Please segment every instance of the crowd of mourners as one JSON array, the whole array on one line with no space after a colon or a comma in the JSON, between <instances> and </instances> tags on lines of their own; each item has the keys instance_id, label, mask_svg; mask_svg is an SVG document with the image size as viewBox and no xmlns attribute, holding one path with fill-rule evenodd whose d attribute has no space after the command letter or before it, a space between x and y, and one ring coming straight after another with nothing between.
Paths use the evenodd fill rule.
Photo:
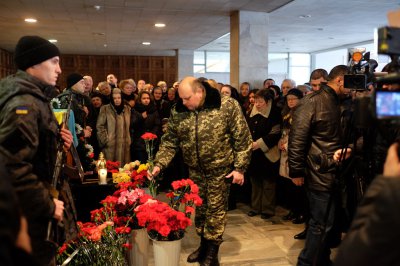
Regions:
<instances>
[{"instance_id":1,"label":"crowd of mourners","mask_svg":"<svg viewBox=\"0 0 400 266\"><path fill-rule=\"evenodd\" d=\"M223 97L230 97L239 102L253 140L251 159L245 173L244 185L231 184L228 202L228 210L236 209L236 203L240 202L250 205L250 211L246 214L251 217L259 215L261 219L269 221L275 215L276 208L279 204L290 211L282 219L297 224L305 224L304 230L293 237L297 239L304 239L318 231L318 224L324 224L325 217L319 216L313 212L326 211L329 200L318 206L310 202L310 197L315 197L304 187L305 177L317 168L317 175L308 180L308 184L316 191L322 191L329 199L334 165L350 156L351 147L345 155L341 154L339 143L343 143L344 122L346 118L346 101L352 101L351 93L343 91L343 75L349 72L347 67L342 65L334 68L329 75L325 69L316 69L311 73L309 82L297 86L294 80L284 79L279 87L271 77L265 80L262 88L255 88L248 82L241 83L238 89L228 84L219 83L212 79L198 78L202 82L206 82ZM62 99L72 93L78 104L73 106L78 132L94 147L95 157L102 151L108 160L119 161L122 165L135 160L146 162L148 155L141 135L148 131L157 135L156 152L162 136L166 131L171 109L179 98L179 81L168 87L165 81L159 81L156 86L139 79L137 83L132 79L126 79L119 82L114 74L109 74L106 81L99 82L97 87L93 88L92 77L73 73L67 77L67 89L58 96L63 108L67 108ZM340 241L340 228L329 229L329 240L324 248L317 248L318 238L312 239L299 256L299 262L307 263L316 256L321 256L321 261L329 260L329 247L336 247ZM161 189L167 189L172 180L187 177L188 171L179 152L173 162L167 169L161 182ZM303 160L305 151L314 152L314 145L321 145L315 156L306 164ZM307 103L296 113L296 109L301 99L310 93L316 96L307 96ZM318 125L318 119L325 120L340 121L340 124ZM291 146L289 139L291 130L296 130ZM297 114L295 129L291 129L295 113ZM326 226L338 224L329 218ZM323 169L326 160L329 165L326 174ZM308 167L308 163L316 165L314 170ZM326 113L329 117L317 118ZM329 153L332 158L322 158ZM290 159L290 147L294 148ZM330 187L325 193L324 185ZM327 174L323 179L318 179Z\"/></svg>"},{"instance_id":2,"label":"crowd of mourners","mask_svg":"<svg viewBox=\"0 0 400 266\"><path fill-rule=\"evenodd\" d=\"M137 160L145 163L148 158L144 141L141 137L146 131L157 135L154 154L156 152L161 137L165 131L170 112L178 97L177 91L178 85L177 81L172 87L168 88L165 81L158 81L156 88L151 84L146 84L144 80L140 80L136 83L133 79L126 79L119 82L114 74L109 74L106 81L101 81L94 89L92 76L83 76L77 72L67 76L67 88L52 100L52 105L56 108L67 109L71 98L71 109L74 115L78 154L86 172L93 169L93 160L87 161L88 151L84 144L90 144L94 152L93 159L97 159L101 151L107 160L120 162L121 167L125 164ZM183 178L184 173L180 174L181 167L172 167L168 170Z\"/></svg>"},{"instance_id":3,"label":"crowd of mourners","mask_svg":"<svg viewBox=\"0 0 400 266\"><path fill-rule=\"evenodd\" d=\"M24 36L17 42L14 57L18 72L0 80L0 175L5 178L0 178L0 265L54 265L55 247L54 240L60 243L76 234L76 213L68 182L54 178L61 163L56 163L59 154L75 148L85 171L89 174L101 151L107 160L120 162L121 166L135 160L145 162L149 157L148 150L141 136L148 131L156 135L154 169L148 172L148 178L156 178L161 172L160 189L168 189L172 180L190 177L197 183L204 204L196 209L195 218L196 231L200 238L200 247L188 256L187 262L198 262L202 265L219 265L218 253L225 227L227 210L235 209L237 201L251 205L247 215L271 221L276 214L276 206L281 205L290 211L282 218L297 224L305 223L305 230L293 237L306 240L296 265L331 265L331 249L342 242L342 232L347 232L335 258L336 265L397 265L400 260L395 248L398 238L396 228L399 224L397 208L399 203L400 171L399 146L400 130L398 125L369 116L370 110L361 99L369 100L373 90L399 91L398 80L388 79L369 84L365 91L350 90L345 84L345 75L349 74L349 66L337 65L328 73L323 69L314 69L308 83L296 86L294 80L286 79L278 86L273 79L265 79L262 88L255 89L249 82L242 82L239 88L204 78L187 77L169 87L163 80L155 86L142 80L125 79L119 82L114 74L110 74L94 88L92 77L74 73L67 76L67 87L60 92L53 89L61 72L59 50L54 44L38 36ZM55 109L70 109L69 127L59 126L59 114L64 112ZM388 73L399 72L399 63L395 60L382 69ZM48 221L61 222L55 231Z\"/></svg>"},{"instance_id":4,"label":"crowd of mourners","mask_svg":"<svg viewBox=\"0 0 400 266\"><path fill-rule=\"evenodd\" d=\"M294 80L288 79L283 80L281 86L276 85L274 79L265 79L262 89L255 88L248 82L241 83L239 90L228 84L219 83L211 79L199 78L209 83L211 87L219 91L222 97L231 97L238 101L248 124L254 142L251 162L246 172L245 186L241 187L237 185L232 185L229 200L229 210L235 209L238 201L250 204L252 209L247 215L251 216L260 215L262 219L268 219L274 216L277 203L290 209L290 213L283 218L297 224L306 222L306 203L304 189L293 184L288 174L288 138L291 125L291 118L294 108L303 96L319 89L320 83L326 81L328 73L322 69L316 69L311 76L310 83L297 86ZM84 76L75 72L67 77L67 88L57 96L59 108L67 108L69 96L73 94L71 108L75 116L76 130L78 138L93 146L95 159L102 151L107 160L118 161L123 165L136 160L144 162L148 159L144 141L140 137L146 132L157 134L156 150L162 136L166 129L171 109L179 97L178 92L179 82L175 82L170 88L165 81L159 81L156 86L139 79L137 83L132 79L125 79L118 82L116 75L109 74L106 81L102 81L94 88L92 76ZM186 177L187 170L178 153L171 166L166 170L165 177L161 182L162 188L167 189L171 180ZM86 161L87 152L80 152L81 161ZM273 147L266 152L266 147ZM84 164L85 169L91 167Z\"/></svg>"}]
</instances>

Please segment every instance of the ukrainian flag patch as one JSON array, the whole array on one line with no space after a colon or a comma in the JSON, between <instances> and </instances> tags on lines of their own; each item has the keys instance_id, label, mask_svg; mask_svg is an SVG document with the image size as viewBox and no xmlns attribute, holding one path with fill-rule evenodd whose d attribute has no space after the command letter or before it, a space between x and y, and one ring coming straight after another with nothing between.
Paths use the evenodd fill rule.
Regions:
<instances>
[{"instance_id":1,"label":"ukrainian flag patch","mask_svg":"<svg viewBox=\"0 0 400 266\"><path fill-rule=\"evenodd\" d=\"M28 114L28 107L24 106L20 106L16 108L16 114L20 115L24 115Z\"/></svg>"}]
</instances>

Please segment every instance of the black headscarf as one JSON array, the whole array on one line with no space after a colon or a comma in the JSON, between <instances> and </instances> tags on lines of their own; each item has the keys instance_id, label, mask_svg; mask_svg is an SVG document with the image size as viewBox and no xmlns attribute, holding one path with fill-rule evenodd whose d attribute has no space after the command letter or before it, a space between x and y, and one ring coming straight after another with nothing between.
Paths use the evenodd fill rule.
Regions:
<instances>
[{"instance_id":1,"label":"black headscarf","mask_svg":"<svg viewBox=\"0 0 400 266\"><path fill-rule=\"evenodd\" d=\"M111 97L111 102L110 102L112 106L113 106L116 111L118 115L122 113L124 109L124 103L122 98L122 94L120 90L116 88L116 89L113 90ZM121 101L120 105L117 106L114 101L113 94L120 94L121 97Z\"/></svg>"}]
</instances>

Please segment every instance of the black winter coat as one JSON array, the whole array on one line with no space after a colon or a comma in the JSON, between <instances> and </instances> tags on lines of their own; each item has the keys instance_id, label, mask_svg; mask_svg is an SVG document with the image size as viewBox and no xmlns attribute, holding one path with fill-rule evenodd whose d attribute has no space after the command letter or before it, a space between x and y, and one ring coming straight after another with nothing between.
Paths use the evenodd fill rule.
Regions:
<instances>
[{"instance_id":1,"label":"black winter coat","mask_svg":"<svg viewBox=\"0 0 400 266\"><path fill-rule=\"evenodd\" d=\"M144 133L149 132L155 134L159 137L160 135L160 124L161 124L160 120L159 115L154 104L150 103L147 107L139 103L137 103L132 110L131 117L131 137L132 149L136 150L145 151L145 142L141 137ZM146 111L147 113L147 117L145 120L141 114ZM159 142L159 139L156 140L156 146Z\"/></svg>"},{"instance_id":2,"label":"black winter coat","mask_svg":"<svg viewBox=\"0 0 400 266\"><path fill-rule=\"evenodd\" d=\"M288 160L290 177L294 178L299 177L305 177L305 183L309 189L321 191L329 191L332 187L335 177L335 163L333 160L333 153L341 147L341 115L339 98L334 90L325 84L323 84L320 90L311 94L306 95L300 102L293 114L292 127L289 135Z\"/></svg>"},{"instance_id":3,"label":"black winter coat","mask_svg":"<svg viewBox=\"0 0 400 266\"><path fill-rule=\"evenodd\" d=\"M357 212L353 220L351 227L347 233L338 250L334 265L358 266L359 265L377 265L381 266L392 265L399 265L400 261L400 253L398 253L400 232L397 228L400 222L400 213L397 208L400 204L400 181L399 177L390 177L378 176L371 184L358 208Z\"/></svg>"},{"instance_id":4,"label":"black winter coat","mask_svg":"<svg viewBox=\"0 0 400 266\"><path fill-rule=\"evenodd\" d=\"M255 114L255 106L248 119L248 123L252 137L254 142L260 142L265 144L269 149L276 146L281 136L281 128L282 118L280 114L279 109L273 104L269 113L265 115L259 114ZM261 149L253 150L250 165L248 169L249 175L254 177L267 178L273 176L277 176L279 169L279 159L277 162L273 162L269 161L265 155L262 147Z\"/></svg>"}]
</instances>

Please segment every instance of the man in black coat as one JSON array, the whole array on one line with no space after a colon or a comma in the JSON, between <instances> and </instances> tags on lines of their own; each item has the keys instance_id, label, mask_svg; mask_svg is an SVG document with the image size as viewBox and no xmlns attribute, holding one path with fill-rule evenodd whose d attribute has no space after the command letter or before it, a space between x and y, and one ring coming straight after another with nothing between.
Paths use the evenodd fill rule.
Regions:
<instances>
[{"instance_id":1,"label":"man in black coat","mask_svg":"<svg viewBox=\"0 0 400 266\"><path fill-rule=\"evenodd\" d=\"M304 184L308 194L310 209L310 221L305 246L298 258L298 265L330 265L330 249L327 240L331 233L335 217L336 200L332 199L336 174L336 165L340 158L342 138L341 125L340 97L346 94L344 86L344 75L348 73L348 66L338 65L331 70L328 83L322 85L320 90L306 96L301 101L293 115L292 127L289 137L288 159L289 163L289 174L295 184L299 186ZM347 148L345 155L346 160L350 155L351 149ZM326 213L329 208L328 218L326 220Z\"/></svg>"}]
</instances>

